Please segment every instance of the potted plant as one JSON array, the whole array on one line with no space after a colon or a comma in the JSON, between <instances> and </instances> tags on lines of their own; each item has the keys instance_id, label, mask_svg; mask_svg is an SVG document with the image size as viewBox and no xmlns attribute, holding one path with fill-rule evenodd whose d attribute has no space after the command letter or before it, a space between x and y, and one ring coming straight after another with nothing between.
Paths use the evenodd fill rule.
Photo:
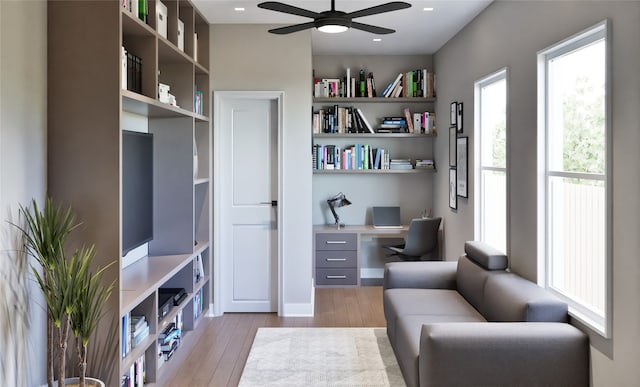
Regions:
<instances>
[{"instance_id":1,"label":"potted plant","mask_svg":"<svg viewBox=\"0 0 640 387\"><path fill-rule=\"evenodd\" d=\"M95 252L94 247L78 249L68 258L65 249L65 243L70 233L79 226L70 208L66 209L54 205L51 199L47 198L42 212L34 199L30 209L22 207L19 209L25 218L25 227L19 227L23 234L26 251L33 256L39 265L32 267L34 275L45 299L48 319L47 326L47 382L49 387L54 387L54 358L57 354L57 386L62 387L67 383L65 377L67 345L71 331L76 335L79 362L80 386L85 387L86 351L88 342L102 314L103 305L111 294L113 283L107 286L102 285L102 275L109 265L92 273L91 268ZM58 342L53 345L54 331Z\"/></svg>"}]
</instances>

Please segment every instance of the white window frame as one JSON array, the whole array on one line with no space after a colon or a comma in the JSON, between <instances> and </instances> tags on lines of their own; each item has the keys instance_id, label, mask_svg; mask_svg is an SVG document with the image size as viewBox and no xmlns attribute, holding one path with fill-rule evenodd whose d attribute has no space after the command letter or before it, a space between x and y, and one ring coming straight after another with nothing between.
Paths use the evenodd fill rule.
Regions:
<instances>
[{"instance_id":1,"label":"white window frame","mask_svg":"<svg viewBox=\"0 0 640 387\"><path fill-rule=\"evenodd\" d=\"M509 141L510 137L509 132L510 125L509 102L509 72L507 66L476 81L474 87L474 127L478 129L474 143L474 173L477 178L474 187L474 239L484 241L484 232L483 228L485 212L482 205L484 202L482 195L483 187L482 171L504 172L506 180L505 223L505 233L506 249L505 253L508 253L510 247L509 204L510 199L509 188ZM482 165L481 118L481 105L482 103L481 92L484 87L503 80L505 81L506 95L506 128L505 151L506 163L504 168L491 166L484 166Z\"/></svg>"},{"instance_id":2,"label":"white window frame","mask_svg":"<svg viewBox=\"0 0 640 387\"><path fill-rule=\"evenodd\" d=\"M611 45L608 22L605 20L577 34L538 52L538 118L538 143L537 225L538 283L568 303L570 315L586 326L605 338L612 338L612 185L611 181L612 173L611 100ZM549 137L547 131L549 126L548 117L548 62L553 59L602 39L605 43L605 174L597 177L586 174L549 170L547 150ZM595 316L581 303L550 286L551 265L548 242L550 229L549 198L548 180L552 177L585 178L604 181L605 199L605 257L604 316Z\"/></svg>"}]
</instances>

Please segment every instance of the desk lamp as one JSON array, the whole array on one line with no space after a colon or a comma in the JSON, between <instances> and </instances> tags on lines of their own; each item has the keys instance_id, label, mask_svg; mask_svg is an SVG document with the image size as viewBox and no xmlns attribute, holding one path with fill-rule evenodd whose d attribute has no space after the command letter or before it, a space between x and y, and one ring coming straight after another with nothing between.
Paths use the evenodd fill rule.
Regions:
<instances>
[{"instance_id":1,"label":"desk lamp","mask_svg":"<svg viewBox=\"0 0 640 387\"><path fill-rule=\"evenodd\" d=\"M335 219L335 224L338 229L345 226L339 222L339 217L335 211L335 207L341 207L350 205L351 203L342 192L340 192L331 198L327 200L328 205Z\"/></svg>"}]
</instances>

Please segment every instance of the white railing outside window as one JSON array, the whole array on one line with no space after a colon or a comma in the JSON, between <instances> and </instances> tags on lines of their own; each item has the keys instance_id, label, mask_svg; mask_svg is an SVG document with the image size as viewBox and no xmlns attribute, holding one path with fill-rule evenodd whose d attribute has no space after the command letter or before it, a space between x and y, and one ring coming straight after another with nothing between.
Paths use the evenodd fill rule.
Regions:
<instances>
[{"instance_id":1,"label":"white railing outside window","mask_svg":"<svg viewBox=\"0 0 640 387\"><path fill-rule=\"evenodd\" d=\"M610 265L609 174L610 163L607 88L607 44L606 39L607 23L603 22L592 28L542 51L538 56L539 76L539 186L539 203L538 220L541 227L539 234L539 260L544 262L542 283L569 304L571 314L607 338L610 333Z\"/></svg>"}]
</instances>

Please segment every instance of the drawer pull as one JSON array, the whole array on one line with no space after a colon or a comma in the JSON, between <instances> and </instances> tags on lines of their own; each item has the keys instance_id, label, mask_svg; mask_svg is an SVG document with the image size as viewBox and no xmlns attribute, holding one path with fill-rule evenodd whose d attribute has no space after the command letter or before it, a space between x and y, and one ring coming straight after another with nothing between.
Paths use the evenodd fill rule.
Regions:
<instances>
[{"instance_id":1,"label":"drawer pull","mask_svg":"<svg viewBox=\"0 0 640 387\"><path fill-rule=\"evenodd\" d=\"M328 275L327 274L326 279L345 279L348 277L345 275Z\"/></svg>"},{"instance_id":2,"label":"drawer pull","mask_svg":"<svg viewBox=\"0 0 640 387\"><path fill-rule=\"evenodd\" d=\"M345 258L326 258L326 261L329 262L344 262L348 260Z\"/></svg>"},{"instance_id":3,"label":"drawer pull","mask_svg":"<svg viewBox=\"0 0 640 387\"><path fill-rule=\"evenodd\" d=\"M326 241L326 244L345 244L348 242L343 240L341 241L334 241L328 240L330 241Z\"/></svg>"}]
</instances>

